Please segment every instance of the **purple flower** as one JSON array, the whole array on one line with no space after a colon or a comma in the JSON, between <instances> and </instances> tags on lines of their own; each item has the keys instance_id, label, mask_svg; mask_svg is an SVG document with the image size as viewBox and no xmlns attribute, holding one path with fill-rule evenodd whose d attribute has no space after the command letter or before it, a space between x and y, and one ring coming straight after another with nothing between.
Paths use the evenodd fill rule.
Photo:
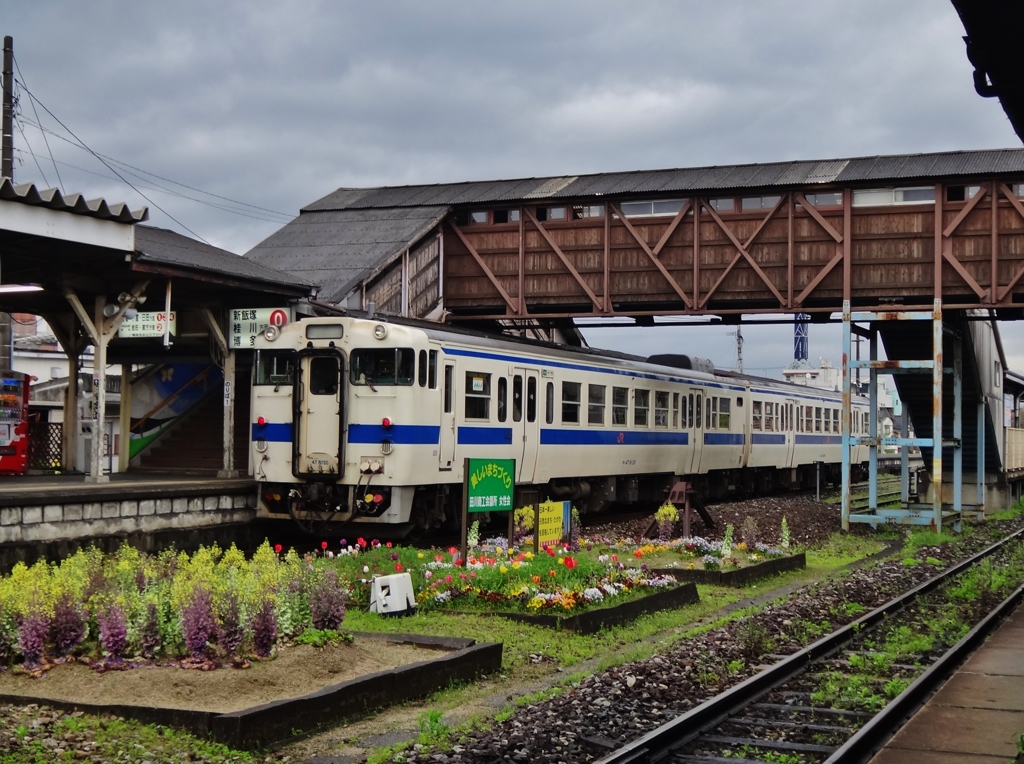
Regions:
<instances>
[{"instance_id":1,"label":"purple flower","mask_svg":"<svg viewBox=\"0 0 1024 764\"><path fill-rule=\"evenodd\" d=\"M117 604L113 604L99 615L100 636L101 642L106 652L116 661L122 658L127 646L127 619L123 608Z\"/></svg>"},{"instance_id":2,"label":"purple flower","mask_svg":"<svg viewBox=\"0 0 1024 764\"><path fill-rule=\"evenodd\" d=\"M159 626L159 615L156 603L149 603L147 609L147 616L140 635L141 647L142 656L151 659L155 657L161 646L161 640Z\"/></svg>"},{"instance_id":3,"label":"purple flower","mask_svg":"<svg viewBox=\"0 0 1024 764\"><path fill-rule=\"evenodd\" d=\"M221 645L229 655L235 655L242 644L244 633L241 622L238 599L236 595L231 593L223 604L220 611L220 623Z\"/></svg>"},{"instance_id":4,"label":"purple flower","mask_svg":"<svg viewBox=\"0 0 1024 764\"><path fill-rule=\"evenodd\" d=\"M317 629L337 629L345 618L345 592L338 578L337 570L328 567L314 584L309 594L309 603L313 626Z\"/></svg>"},{"instance_id":5,"label":"purple flower","mask_svg":"<svg viewBox=\"0 0 1024 764\"><path fill-rule=\"evenodd\" d=\"M399 559L399 555L396 553L392 553L391 558L393 561L397 561Z\"/></svg>"},{"instance_id":6,"label":"purple flower","mask_svg":"<svg viewBox=\"0 0 1024 764\"><path fill-rule=\"evenodd\" d=\"M340 544L343 548L347 546L347 539L343 538L340 540Z\"/></svg>"},{"instance_id":7,"label":"purple flower","mask_svg":"<svg viewBox=\"0 0 1024 764\"><path fill-rule=\"evenodd\" d=\"M647 572L649 569L648 565L645 563L644 562L641 566L641 570L645 572Z\"/></svg>"},{"instance_id":8,"label":"purple flower","mask_svg":"<svg viewBox=\"0 0 1024 764\"><path fill-rule=\"evenodd\" d=\"M182 610L182 629L187 649L194 658L201 659L205 657L207 645L217 636L217 625L214 618L210 593L204 588L197 588L193 594L192 601Z\"/></svg>"},{"instance_id":9,"label":"purple flower","mask_svg":"<svg viewBox=\"0 0 1024 764\"><path fill-rule=\"evenodd\" d=\"M19 627L18 646L26 665L31 666L37 665L42 657L44 650L45 639L48 631L49 623L47 617L40 613L31 613L23 619Z\"/></svg>"},{"instance_id":10,"label":"purple flower","mask_svg":"<svg viewBox=\"0 0 1024 764\"><path fill-rule=\"evenodd\" d=\"M49 625L49 639L53 646L57 656L64 656L80 643L85 635L86 626L84 617L81 610L66 592L56 603L53 618Z\"/></svg>"},{"instance_id":11,"label":"purple flower","mask_svg":"<svg viewBox=\"0 0 1024 764\"><path fill-rule=\"evenodd\" d=\"M254 614L251 623L254 649L257 655L264 658L269 657L277 638L277 619L274 604L271 600L265 598Z\"/></svg>"}]
</instances>

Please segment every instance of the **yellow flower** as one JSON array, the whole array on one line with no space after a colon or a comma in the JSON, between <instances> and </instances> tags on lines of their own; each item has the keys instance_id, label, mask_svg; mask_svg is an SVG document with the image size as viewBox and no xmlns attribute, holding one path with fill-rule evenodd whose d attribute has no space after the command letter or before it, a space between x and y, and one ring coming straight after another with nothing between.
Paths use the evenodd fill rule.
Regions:
<instances>
[{"instance_id":1,"label":"yellow flower","mask_svg":"<svg viewBox=\"0 0 1024 764\"><path fill-rule=\"evenodd\" d=\"M531 552L527 551L525 554L525 558L528 560L533 560L535 555Z\"/></svg>"},{"instance_id":2,"label":"yellow flower","mask_svg":"<svg viewBox=\"0 0 1024 764\"><path fill-rule=\"evenodd\" d=\"M419 559L423 559L424 558L424 554L423 552L419 552L417 556L418 556Z\"/></svg>"},{"instance_id":3,"label":"yellow flower","mask_svg":"<svg viewBox=\"0 0 1024 764\"><path fill-rule=\"evenodd\" d=\"M695 569L696 566L694 562L690 562L687 567L689 569Z\"/></svg>"},{"instance_id":4,"label":"yellow flower","mask_svg":"<svg viewBox=\"0 0 1024 764\"><path fill-rule=\"evenodd\" d=\"M563 557L559 557L558 559L557 557L557 564L562 565L566 564Z\"/></svg>"},{"instance_id":5,"label":"yellow flower","mask_svg":"<svg viewBox=\"0 0 1024 764\"><path fill-rule=\"evenodd\" d=\"M508 570L507 566L503 565L502 564L499 568L500 573L505 574L509 571Z\"/></svg>"},{"instance_id":6,"label":"yellow flower","mask_svg":"<svg viewBox=\"0 0 1024 764\"><path fill-rule=\"evenodd\" d=\"M521 563L515 560L512 564L512 568L515 569L519 569L521 565Z\"/></svg>"}]
</instances>

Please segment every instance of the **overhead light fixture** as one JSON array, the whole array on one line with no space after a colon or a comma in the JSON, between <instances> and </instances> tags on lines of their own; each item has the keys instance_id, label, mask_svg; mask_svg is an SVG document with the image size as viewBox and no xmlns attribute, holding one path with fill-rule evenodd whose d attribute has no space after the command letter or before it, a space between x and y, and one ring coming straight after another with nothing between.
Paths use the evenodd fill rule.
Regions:
<instances>
[{"instance_id":1,"label":"overhead light fixture","mask_svg":"<svg viewBox=\"0 0 1024 764\"><path fill-rule=\"evenodd\" d=\"M43 291L43 287L36 285L9 284L7 285L0 285L0 293L23 293Z\"/></svg>"}]
</instances>

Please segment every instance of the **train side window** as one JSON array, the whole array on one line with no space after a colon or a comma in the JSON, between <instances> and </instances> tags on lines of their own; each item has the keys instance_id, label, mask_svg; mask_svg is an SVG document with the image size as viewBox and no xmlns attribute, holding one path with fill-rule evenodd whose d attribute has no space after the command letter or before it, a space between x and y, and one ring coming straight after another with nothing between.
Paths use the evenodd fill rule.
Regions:
<instances>
[{"instance_id":1,"label":"train side window","mask_svg":"<svg viewBox=\"0 0 1024 764\"><path fill-rule=\"evenodd\" d=\"M507 419L507 379L503 377L498 379L497 392L497 417L499 422L505 422Z\"/></svg>"},{"instance_id":2,"label":"train side window","mask_svg":"<svg viewBox=\"0 0 1024 764\"><path fill-rule=\"evenodd\" d=\"M561 402L562 406L561 415L561 419L562 423L572 423L576 424L580 423L581 383L563 381L561 385Z\"/></svg>"},{"instance_id":3,"label":"train side window","mask_svg":"<svg viewBox=\"0 0 1024 764\"><path fill-rule=\"evenodd\" d=\"M695 403L693 392L688 394L689 411L687 421L688 422L687 427L692 430L694 426L695 409ZM697 399L696 406L699 410L699 398ZM698 426L699 424L699 414L698 416Z\"/></svg>"},{"instance_id":4,"label":"train side window","mask_svg":"<svg viewBox=\"0 0 1024 764\"><path fill-rule=\"evenodd\" d=\"M694 410L695 408L695 425L697 429L702 429L702 396L699 392L696 396Z\"/></svg>"},{"instance_id":5,"label":"train side window","mask_svg":"<svg viewBox=\"0 0 1024 764\"><path fill-rule=\"evenodd\" d=\"M831 431L831 424L830 409L824 407L823 414L823 432L827 433Z\"/></svg>"},{"instance_id":6,"label":"train side window","mask_svg":"<svg viewBox=\"0 0 1024 764\"><path fill-rule=\"evenodd\" d=\"M752 429L759 431L762 429L762 401L753 401L752 406Z\"/></svg>"},{"instance_id":7,"label":"train side window","mask_svg":"<svg viewBox=\"0 0 1024 764\"><path fill-rule=\"evenodd\" d=\"M429 389L437 389L437 365L438 351L434 350L430 350L428 356L428 385Z\"/></svg>"},{"instance_id":8,"label":"train side window","mask_svg":"<svg viewBox=\"0 0 1024 764\"><path fill-rule=\"evenodd\" d=\"M627 422L627 417L629 397L629 392L628 388L620 387L612 387L612 425L617 425L626 426Z\"/></svg>"},{"instance_id":9,"label":"train side window","mask_svg":"<svg viewBox=\"0 0 1024 764\"><path fill-rule=\"evenodd\" d=\"M679 392L672 392L672 422L671 426L674 430L678 427L679 421Z\"/></svg>"},{"instance_id":10,"label":"train side window","mask_svg":"<svg viewBox=\"0 0 1024 764\"><path fill-rule=\"evenodd\" d=\"M684 394L681 397L681 403L680 426L682 428L687 428L688 396ZM688 398L692 400L692 394Z\"/></svg>"},{"instance_id":11,"label":"train side window","mask_svg":"<svg viewBox=\"0 0 1024 764\"><path fill-rule=\"evenodd\" d=\"M724 398L724 397L719 400L719 428L727 431L730 427L731 415L730 408L731 402L729 398Z\"/></svg>"},{"instance_id":12,"label":"train side window","mask_svg":"<svg viewBox=\"0 0 1024 764\"><path fill-rule=\"evenodd\" d=\"M321 356L310 359L309 376L309 390L312 395L335 395L338 390L340 373L338 359L332 356Z\"/></svg>"},{"instance_id":13,"label":"train side window","mask_svg":"<svg viewBox=\"0 0 1024 764\"><path fill-rule=\"evenodd\" d=\"M606 387L602 385L589 384L588 387L588 424L604 426L605 414Z\"/></svg>"},{"instance_id":14,"label":"train side window","mask_svg":"<svg viewBox=\"0 0 1024 764\"><path fill-rule=\"evenodd\" d=\"M537 381L535 377L529 377L527 383L527 422L536 422L537 404Z\"/></svg>"},{"instance_id":15,"label":"train side window","mask_svg":"<svg viewBox=\"0 0 1024 764\"><path fill-rule=\"evenodd\" d=\"M420 387L426 387L427 383L427 350L420 350L418 354L418 383Z\"/></svg>"},{"instance_id":16,"label":"train side window","mask_svg":"<svg viewBox=\"0 0 1024 764\"><path fill-rule=\"evenodd\" d=\"M648 427L648 422L650 403L650 391L638 389L634 391L634 410L633 423L634 427Z\"/></svg>"},{"instance_id":17,"label":"train side window","mask_svg":"<svg viewBox=\"0 0 1024 764\"><path fill-rule=\"evenodd\" d=\"M554 420L554 386L553 382L548 382L546 386L546 414L545 418L547 424L552 424Z\"/></svg>"},{"instance_id":18,"label":"train side window","mask_svg":"<svg viewBox=\"0 0 1024 764\"><path fill-rule=\"evenodd\" d=\"M669 393L665 391L655 391L654 425L657 427L668 427L669 398Z\"/></svg>"},{"instance_id":19,"label":"train side window","mask_svg":"<svg viewBox=\"0 0 1024 764\"><path fill-rule=\"evenodd\" d=\"M454 383L454 366L446 365L444 371L444 413L453 413Z\"/></svg>"},{"instance_id":20,"label":"train side window","mask_svg":"<svg viewBox=\"0 0 1024 764\"><path fill-rule=\"evenodd\" d=\"M822 432L822 407L815 407L814 411L815 413L815 426L814 431L818 433Z\"/></svg>"},{"instance_id":21,"label":"train side window","mask_svg":"<svg viewBox=\"0 0 1024 764\"><path fill-rule=\"evenodd\" d=\"M774 407L774 403L770 402L764 402L764 431L774 431L775 427L774 416L775 416Z\"/></svg>"},{"instance_id":22,"label":"train side window","mask_svg":"<svg viewBox=\"0 0 1024 764\"><path fill-rule=\"evenodd\" d=\"M522 421L523 416L522 403L523 388L522 379L522 375L514 375L513 380L512 409L513 421L517 422Z\"/></svg>"},{"instance_id":23,"label":"train side window","mask_svg":"<svg viewBox=\"0 0 1024 764\"><path fill-rule=\"evenodd\" d=\"M256 365L256 385L271 385L278 386L284 384L291 385L294 378L295 351L280 351L258 350Z\"/></svg>"},{"instance_id":24,"label":"train side window","mask_svg":"<svg viewBox=\"0 0 1024 764\"><path fill-rule=\"evenodd\" d=\"M491 388L491 375L487 373L466 371L465 406L465 419L489 419Z\"/></svg>"},{"instance_id":25,"label":"train side window","mask_svg":"<svg viewBox=\"0 0 1024 764\"><path fill-rule=\"evenodd\" d=\"M863 413L864 428L864 432L870 433L870 421L868 411Z\"/></svg>"},{"instance_id":26,"label":"train side window","mask_svg":"<svg viewBox=\"0 0 1024 764\"><path fill-rule=\"evenodd\" d=\"M834 408L833 413L833 432L837 433L841 432L839 421L839 410Z\"/></svg>"},{"instance_id":27,"label":"train side window","mask_svg":"<svg viewBox=\"0 0 1024 764\"><path fill-rule=\"evenodd\" d=\"M718 398L714 396L706 396L706 402L707 414L705 422L706 424L706 429L713 430L718 428Z\"/></svg>"}]
</instances>

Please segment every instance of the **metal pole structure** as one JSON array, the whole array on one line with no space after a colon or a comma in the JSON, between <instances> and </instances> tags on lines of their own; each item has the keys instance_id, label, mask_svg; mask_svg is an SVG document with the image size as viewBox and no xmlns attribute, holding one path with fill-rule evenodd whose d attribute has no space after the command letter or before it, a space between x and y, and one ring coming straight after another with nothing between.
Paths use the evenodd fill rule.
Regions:
<instances>
[{"instance_id":1,"label":"metal pole structure","mask_svg":"<svg viewBox=\"0 0 1024 764\"><path fill-rule=\"evenodd\" d=\"M842 401L842 459L841 478L842 482L841 503L841 515L842 527L844 531L850 531L851 450L851 411L852 405L850 371L850 360L852 330L851 319L851 306L849 300L843 300L843 307Z\"/></svg>"},{"instance_id":2,"label":"metal pole structure","mask_svg":"<svg viewBox=\"0 0 1024 764\"><path fill-rule=\"evenodd\" d=\"M13 180L13 122L14 100L13 51L13 38L5 35L3 50L3 103L2 126L2 160L0 160L0 175Z\"/></svg>"},{"instance_id":3,"label":"metal pole structure","mask_svg":"<svg viewBox=\"0 0 1024 764\"><path fill-rule=\"evenodd\" d=\"M962 406L963 398L963 332L966 328L955 333L953 339L953 384L954 388L953 445L953 509L958 515L958 519L963 510L962 492L963 454L962 446L963 426Z\"/></svg>"},{"instance_id":4,"label":"metal pole structure","mask_svg":"<svg viewBox=\"0 0 1024 764\"><path fill-rule=\"evenodd\" d=\"M977 520L984 519L986 499L986 473L985 469L986 461L986 399L982 396L977 403Z\"/></svg>"},{"instance_id":5,"label":"metal pole structure","mask_svg":"<svg viewBox=\"0 0 1024 764\"><path fill-rule=\"evenodd\" d=\"M877 370L873 364L869 370L869 436L871 440L869 447L869 506L873 512L878 509L878 415ZM869 341L869 357L872 362L878 360L878 331L873 324Z\"/></svg>"},{"instance_id":6,"label":"metal pole structure","mask_svg":"<svg viewBox=\"0 0 1024 764\"><path fill-rule=\"evenodd\" d=\"M909 451L910 447L909 443L904 443L901 447L901 503L905 509L909 503ZM907 404L901 400L901 437L905 440L909 438L909 418Z\"/></svg>"},{"instance_id":7,"label":"metal pole structure","mask_svg":"<svg viewBox=\"0 0 1024 764\"><path fill-rule=\"evenodd\" d=\"M933 390L932 405L933 409L932 426L932 460L931 479L933 494L933 515L932 524L934 532L942 532L942 501L943 483L942 460L943 425L943 334L942 305L941 299L935 299L933 307Z\"/></svg>"}]
</instances>

